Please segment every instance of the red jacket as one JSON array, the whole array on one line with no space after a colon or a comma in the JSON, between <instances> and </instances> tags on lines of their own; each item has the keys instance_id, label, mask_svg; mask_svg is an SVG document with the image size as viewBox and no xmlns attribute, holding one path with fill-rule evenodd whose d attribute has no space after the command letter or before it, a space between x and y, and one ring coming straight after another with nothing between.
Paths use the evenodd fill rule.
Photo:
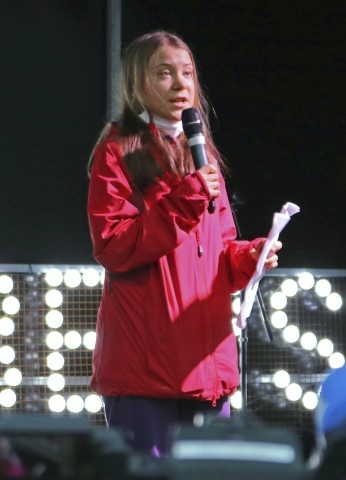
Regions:
<instances>
[{"instance_id":1,"label":"red jacket","mask_svg":"<svg viewBox=\"0 0 346 480\"><path fill-rule=\"evenodd\" d=\"M216 401L220 396L232 393L239 383L237 344L231 325L231 293L244 288L256 265L249 252L256 242L235 241L236 231L223 180L221 197L216 200L216 212L210 215L207 210L210 196L203 178L199 172L188 174L172 187L163 179L144 195L132 187L113 129L107 139L97 146L91 174L88 204L88 213L95 258L107 271L97 322L97 339L93 360L92 389L105 396L129 395L178 398L182 397Z\"/></svg>"}]
</instances>

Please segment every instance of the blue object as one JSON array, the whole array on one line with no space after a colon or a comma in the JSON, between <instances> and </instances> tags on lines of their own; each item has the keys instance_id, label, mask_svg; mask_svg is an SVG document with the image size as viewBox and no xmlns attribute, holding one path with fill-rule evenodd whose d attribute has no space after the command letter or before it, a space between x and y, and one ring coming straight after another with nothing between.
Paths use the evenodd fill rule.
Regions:
<instances>
[{"instance_id":1,"label":"blue object","mask_svg":"<svg viewBox=\"0 0 346 480\"><path fill-rule=\"evenodd\" d=\"M346 364L342 367L331 371L322 383L319 395L319 402L316 411L316 425L318 435L323 435L339 427L342 423L346 421Z\"/></svg>"}]
</instances>

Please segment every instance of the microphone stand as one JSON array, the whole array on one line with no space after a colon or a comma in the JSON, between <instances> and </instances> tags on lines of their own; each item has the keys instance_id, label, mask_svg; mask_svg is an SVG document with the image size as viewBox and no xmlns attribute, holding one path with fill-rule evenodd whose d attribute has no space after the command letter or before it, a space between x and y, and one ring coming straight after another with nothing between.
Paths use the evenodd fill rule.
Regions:
<instances>
[{"instance_id":1,"label":"microphone stand","mask_svg":"<svg viewBox=\"0 0 346 480\"><path fill-rule=\"evenodd\" d=\"M245 328L241 329L240 340L240 354L239 358L240 370L240 384L242 403L242 408L241 406L242 413L246 413L247 409L247 344L248 340L247 331L247 325ZM273 334L269 323L261 293L258 286L256 297L260 310L263 327L266 332L268 340L271 342L273 341ZM237 233L237 238L239 241L242 237L236 213L238 206L244 203L237 195L236 193L232 193L230 202ZM244 289L241 293L241 303L244 298Z\"/></svg>"}]
</instances>

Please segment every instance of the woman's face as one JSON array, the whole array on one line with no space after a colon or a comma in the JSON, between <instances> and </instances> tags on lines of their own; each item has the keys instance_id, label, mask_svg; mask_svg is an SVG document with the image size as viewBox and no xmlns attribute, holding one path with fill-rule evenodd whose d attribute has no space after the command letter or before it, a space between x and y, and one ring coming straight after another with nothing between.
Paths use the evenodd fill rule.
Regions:
<instances>
[{"instance_id":1,"label":"woman's face","mask_svg":"<svg viewBox=\"0 0 346 480\"><path fill-rule=\"evenodd\" d=\"M152 114L173 121L180 121L183 110L194 106L195 93L194 68L189 53L184 49L167 46L159 49L157 53L152 56L149 62L149 83L145 89L146 99L146 108Z\"/></svg>"}]
</instances>

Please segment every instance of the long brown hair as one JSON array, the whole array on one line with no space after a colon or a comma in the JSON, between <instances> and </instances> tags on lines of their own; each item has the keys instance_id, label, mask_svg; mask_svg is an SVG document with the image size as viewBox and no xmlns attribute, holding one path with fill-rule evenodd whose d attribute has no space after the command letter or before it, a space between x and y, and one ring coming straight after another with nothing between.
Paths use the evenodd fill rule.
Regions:
<instances>
[{"instance_id":1,"label":"long brown hair","mask_svg":"<svg viewBox=\"0 0 346 480\"><path fill-rule=\"evenodd\" d=\"M123 55L122 68L119 85L119 121L117 125L117 141L123 153L125 162L130 172L133 182L143 191L146 187L155 182L155 178L161 177L167 172L171 173L173 178L177 176L181 177L187 173L193 171L193 163L185 134L180 134L174 147L162 137L158 137L152 134L145 123L139 118L139 114L147 110L145 98L145 87L149 81L149 75L148 68L150 59L162 47L168 46L182 49L188 52L193 66L193 74L195 89L194 107L199 111L203 124L209 161L224 166L222 158L212 139L209 122L209 105L198 79L196 63L192 52L188 45L177 35L164 31L156 31L137 38L128 46ZM93 160L93 154L97 145L107 137L113 124L107 123L103 129L92 153L88 166L90 173ZM162 159L159 165L153 154L153 149L157 151Z\"/></svg>"}]
</instances>

